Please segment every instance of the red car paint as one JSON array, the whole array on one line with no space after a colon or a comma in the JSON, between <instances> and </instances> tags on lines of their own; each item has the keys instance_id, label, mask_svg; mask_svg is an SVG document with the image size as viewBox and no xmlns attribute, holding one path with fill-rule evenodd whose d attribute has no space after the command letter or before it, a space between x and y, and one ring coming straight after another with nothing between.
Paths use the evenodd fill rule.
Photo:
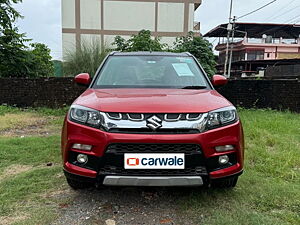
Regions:
<instances>
[{"instance_id":1,"label":"red car paint","mask_svg":"<svg viewBox=\"0 0 300 225\"><path fill-rule=\"evenodd\" d=\"M244 147L243 138L242 128L240 122L200 134L176 135L176 139L174 139L174 135L160 135L158 138L157 135L146 135L124 134L111 134L100 131L97 129L88 127L74 123L66 119L63 131L62 145L64 165L65 170L77 174L90 177L96 177L95 171L85 169L72 165L68 163L68 150L71 149L72 144L80 142L80 143L93 145L93 149L89 154L100 157L103 155L108 144L113 143L126 143L130 142L135 143L196 143L201 145L205 155L207 158L233 152L233 151L230 151L222 153L217 153L214 149L215 146L230 144L236 146L236 150L234 152L238 152L238 164L232 167L210 173L211 178L219 178L238 173L243 170L244 152ZM73 149L74 151L86 154L86 151L82 151Z\"/></svg>"},{"instance_id":2,"label":"red car paint","mask_svg":"<svg viewBox=\"0 0 300 225\"><path fill-rule=\"evenodd\" d=\"M82 177L97 178L99 171L81 167L70 163L69 158L70 151L100 158L104 156L108 145L115 143L163 143L174 144L179 143L196 144L200 145L206 159L230 153L236 154L237 160L236 164L223 169L208 172L208 176L209 180L228 177L234 175L239 174L243 171L244 151L244 141L242 125L239 120L232 124L203 132L194 134L162 134L158 135L144 134L111 133L95 128L73 122L66 116L62 132L62 148L63 164L65 172ZM149 113L153 114L160 113L203 113L226 107L233 105L215 90L196 90L174 89L151 89L147 88L143 89L128 88L124 89L98 89L88 88L82 95L75 100L74 104L105 112L136 113ZM90 152L74 149L71 148L74 143L79 143L93 146ZM233 145L235 149L225 152L216 152L215 146ZM225 83L217 80L221 77L216 77L214 82L216 85Z\"/></svg>"},{"instance_id":3,"label":"red car paint","mask_svg":"<svg viewBox=\"0 0 300 225\"><path fill-rule=\"evenodd\" d=\"M122 112L127 113L131 112L140 113L157 113L161 112L168 113L199 113L206 112L231 105L231 103L222 96L215 90L210 91L204 90L193 90L171 89L99 89L89 89L81 95L74 103L75 104L81 105L98 110L106 112Z\"/></svg>"}]
</instances>

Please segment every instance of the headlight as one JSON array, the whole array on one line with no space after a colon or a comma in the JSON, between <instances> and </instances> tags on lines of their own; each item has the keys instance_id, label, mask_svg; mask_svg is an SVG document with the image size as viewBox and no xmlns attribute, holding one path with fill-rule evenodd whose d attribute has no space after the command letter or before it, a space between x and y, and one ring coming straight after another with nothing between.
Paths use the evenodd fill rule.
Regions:
<instances>
[{"instance_id":1,"label":"headlight","mask_svg":"<svg viewBox=\"0 0 300 225\"><path fill-rule=\"evenodd\" d=\"M236 122L238 119L236 108L232 106L228 107L227 107L212 111L208 113L207 124L206 122L207 129L211 129L223 126Z\"/></svg>"},{"instance_id":2,"label":"headlight","mask_svg":"<svg viewBox=\"0 0 300 225\"><path fill-rule=\"evenodd\" d=\"M102 117L99 111L85 107L77 105L72 105L69 114L69 119L74 122L75 122L89 126L99 128L101 124L102 120Z\"/></svg>"}]
</instances>

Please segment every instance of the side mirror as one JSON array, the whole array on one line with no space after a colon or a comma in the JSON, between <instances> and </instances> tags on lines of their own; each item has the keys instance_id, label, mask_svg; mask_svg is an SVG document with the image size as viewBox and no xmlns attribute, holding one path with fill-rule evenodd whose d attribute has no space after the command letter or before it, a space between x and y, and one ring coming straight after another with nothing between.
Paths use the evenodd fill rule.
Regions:
<instances>
[{"instance_id":1,"label":"side mirror","mask_svg":"<svg viewBox=\"0 0 300 225\"><path fill-rule=\"evenodd\" d=\"M84 73L80 74L74 77L76 78L74 79L76 83L81 85L88 86L91 82L91 78L89 74L87 73Z\"/></svg>"},{"instance_id":2,"label":"side mirror","mask_svg":"<svg viewBox=\"0 0 300 225\"><path fill-rule=\"evenodd\" d=\"M214 75L212 79L212 82L213 86L218 87L226 85L228 82L227 78L221 75Z\"/></svg>"}]
</instances>

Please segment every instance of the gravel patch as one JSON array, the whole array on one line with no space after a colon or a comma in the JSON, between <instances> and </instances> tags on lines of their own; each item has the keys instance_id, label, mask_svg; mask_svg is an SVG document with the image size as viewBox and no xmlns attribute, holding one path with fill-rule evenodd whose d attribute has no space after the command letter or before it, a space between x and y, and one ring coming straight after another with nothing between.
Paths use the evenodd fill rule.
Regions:
<instances>
[{"instance_id":1,"label":"gravel patch","mask_svg":"<svg viewBox=\"0 0 300 225\"><path fill-rule=\"evenodd\" d=\"M201 190L200 188L196 189L188 188L146 188L124 187L106 187L99 190L95 189L76 191L74 195L74 200L72 204L61 207L61 216L52 225L91 225L96 224L115 225L148 225L163 224L168 225L175 224L190 225L195 224L192 220L182 213L178 204L180 199L190 195L191 191L197 191Z\"/></svg>"}]
</instances>

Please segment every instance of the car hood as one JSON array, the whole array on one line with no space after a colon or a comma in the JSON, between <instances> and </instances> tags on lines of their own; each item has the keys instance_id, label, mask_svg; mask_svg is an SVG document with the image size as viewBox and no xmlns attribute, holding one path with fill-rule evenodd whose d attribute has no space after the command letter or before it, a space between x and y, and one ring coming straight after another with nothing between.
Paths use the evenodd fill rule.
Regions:
<instances>
[{"instance_id":1,"label":"car hood","mask_svg":"<svg viewBox=\"0 0 300 225\"><path fill-rule=\"evenodd\" d=\"M88 89L73 103L75 104L84 106L105 112L137 113L201 113L232 105L231 103L222 96L216 90L197 90L175 89Z\"/></svg>"}]
</instances>

